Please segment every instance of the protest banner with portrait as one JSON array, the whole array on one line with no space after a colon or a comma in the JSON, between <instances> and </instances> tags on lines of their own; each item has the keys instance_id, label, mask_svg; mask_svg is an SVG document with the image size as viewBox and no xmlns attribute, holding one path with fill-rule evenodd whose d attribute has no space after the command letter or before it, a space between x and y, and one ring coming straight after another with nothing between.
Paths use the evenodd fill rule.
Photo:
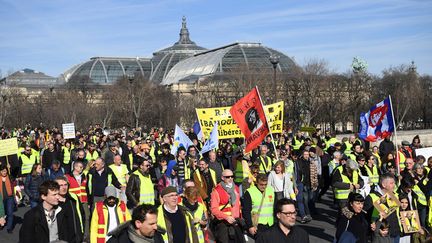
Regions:
<instances>
[{"instance_id":1,"label":"protest banner with portrait","mask_svg":"<svg viewBox=\"0 0 432 243\"><path fill-rule=\"evenodd\" d=\"M396 196L391 192L386 192L385 194L378 199L373 202L374 207L381 213L383 213L385 219L386 218L398 209L400 205L400 202Z\"/></svg>"},{"instance_id":2,"label":"protest banner with portrait","mask_svg":"<svg viewBox=\"0 0 432 243\"><path fill-rule=\"evenodd\" d=\"M421 227L418 211L416 210L412 210L408 211L401 211L400 213L401 219L401 223L404 230L404 233L414 233L420 231Z\"/></svg>"},{"instance_id":3,"label":"protest banner with portrait","mask_svg":"<svg viewBox=\"0 0 432 243\"><path fill-rule=\"evenodd\" d=\"M244 137L240 129L232 118L232 117L229 111L232 107L218 107L214 108L196 108L197 117L200 124L203 135L206 139L209 138L211 132L214 126L215 122L218 122L218 133L219 139L224 139ZM272 133L282 133L283 129L284 105L284 101L279 102L264 106L270 129Z\"/></svg>"}]
</instances>

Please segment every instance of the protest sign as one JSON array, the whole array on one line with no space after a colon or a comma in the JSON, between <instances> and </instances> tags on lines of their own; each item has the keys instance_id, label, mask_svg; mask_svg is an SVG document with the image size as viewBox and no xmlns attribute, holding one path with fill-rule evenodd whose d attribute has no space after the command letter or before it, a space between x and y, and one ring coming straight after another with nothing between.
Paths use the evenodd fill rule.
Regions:
<instances>
[{"instance_id":1,"label":"protest sign","mask_svg":"<svg viewBox=\"0 0 432 243\"><path fill-rule=\"evenodd\" d=\"M197 108L196 111L199 123L200 123L204 138L209 138L211 132L214 126L215 122L218 122L218 133L219 139L224 139L244 137L241 132L239 128L232 118L229 111L232 107L218 107L214 108ZM269 124L268 124L272 133L282 133L283 127L284 101L279 102L264 106L264 109L266 113Z\"/></svg>"},{"instance_id":2,"label":"protest sign","mask_svg":"<svg viewBox=\"0 0 432 243\"><path fill-rule=\"evenodd\" d=\"M424 165L427 165L427 161L429 157L432 157L432 147L429 147L425 148L415 149L415 152L416 156L417 156L421 155L425 157L426 161L425 161Z\"/></svg>"},{"instance_id":3,"label":"protest sign","mask_svg":"<svg viewBox=\"0 0 432 243\"><path fill-rule=\"evenodd\" d=\"M64 139L76 138L75 137L75 127L74 123L69 123L65 124L62 124L63 135Z\"/></svg>"},{"instance_id":4,"label":"protest sign","mask_svg":"<svg viewBox=\"0 0 432 243\"><path fill-rule=\"evenodd\" d=\"M17 138L15 137L13 138L0 140L0 156L5 156L10 155L17 154L18 150L18 145Z\"/></svg>"}]
</instances>

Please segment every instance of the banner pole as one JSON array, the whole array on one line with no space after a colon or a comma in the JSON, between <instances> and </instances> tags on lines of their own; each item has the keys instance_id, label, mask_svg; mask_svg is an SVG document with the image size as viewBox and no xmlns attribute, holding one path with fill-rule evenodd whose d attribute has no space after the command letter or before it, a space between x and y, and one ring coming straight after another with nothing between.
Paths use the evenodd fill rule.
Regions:
<instances>
[{"instance_id":1,"label":"banner pole","mask_svg":"<svg viewBox=\"0 0 432 243\"><path fill-rule=\"evenodd\" d=\"M392 113L392 118L394 126L394 132L395 142L395 146L397 162L397 168L398 176L400 173L400 157L398 151L398 145L397 128L397 124L395 122L394 110L393 108L391 96L390 94L389 97L390 105Z\"/></svg>"},{"instance_id":2,"label":"banner pole","mask_svg":"<svg viewBox=\"0 0 432 243\"><path fill-rule=\"evenodd\" d=\"M268 119L267 117L266 110L262 101L261 95L260 95L259 91L258 86L255 86L255 87L257 90L258 95L262 106L264 111L264 113L266 120L267 125L272 141L272 143L274 150L276 158L276 160L279 160L276 150L276 147L274 141L273 135L271 131L271 127L270 129Z\"/></svg>"},{"instance_id":3,"label":"banner pole","mask_svg":"<svg viewBox=\"0 0 432 243\"><path fill-rule=\"evenodd\" d=\"M204 144L206 140L204 134L204 132L201 125L198 114L197 110L195 107L195 111L197 118L197 120L199 124L201 133L202 133L202 139L205 140L200 142L204 142L202 143Z\"/></svg>"}]
</instances>

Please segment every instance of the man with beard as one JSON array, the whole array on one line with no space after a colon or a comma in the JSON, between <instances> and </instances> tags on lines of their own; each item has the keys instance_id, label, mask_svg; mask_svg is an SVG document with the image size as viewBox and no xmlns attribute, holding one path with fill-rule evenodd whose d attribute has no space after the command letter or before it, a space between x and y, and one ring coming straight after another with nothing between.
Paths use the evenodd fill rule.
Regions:
<instances>
[{"instance_id":1,"label":"man with beard","mask_svg":"<svg viewBox=\"0 0 432 243\"><path fill-rule=\"evenodd\" d=\"M54 160L59 160L60 156L59 151L56 151L53 143L49 143L48 146L48 148L43 151L42 160L42 167L46 170L47 170L52 167L51 166Z\"/></svg>"},{"instance_id":2,"label":"man with beard","mask_svg":"<svg viewBox=\"0 0 432 243\"><path fill-rule=\"evenodd\" d=\"M151 166L150 162L151 161L147 159L142 162L139 167L129 178L126 189L126 194L128 202L128 208L133 208L140 204L146 203L154 205L155 201L155 197L153 184L149 172Z\"/></svg>"},{"instance_id":3,"label":"man with beard","mask_svg":"<svg viewBox=\"0 0 432 243\"><path fill-rule=\"evenodd\" d=\"M257 239L256 243L264 243L295 242L309 243L309 236L307 232L303 229L295 225L297 213L295 207L295 201L290 199L284 198L279 200L276 204L276 216L278 220L278 224L273 225L270 229L262 233Z\"/></svg>"},{"instance_id":4,"label":"man with beard","mask_svg":"<svg viewBox=\"0 0 432 243\"><path fill-rule=\"evenodd\" d=\"M130 213L129 212L124 201L119 200L116 196L116 188L112 186L105 187L105 201L97 202L94 209L91 220L90 237L90 243L104 243L112 237L107 234L114 230L119 225L131 219Z\"/></svg>"},{"instance_id":5,"label":"man with beard","mask_svg":"<svg viewBox=\"0 0 432 243\"><path fill-rule=\"evenodd\" d=\"M159 162L164 159L167 161L175 160L174 154L173 156L170 152L170 148L169 144L162 144L161 146L162 152L163 153L159 156L158 161Z\"/></svg>"},{"instance_id":6,"label":"man with beard","mask_svg":"<svg viewBox=\"0 0 432 243\"><path fill-rule=\"evenodd\" d=\"M108 242L109 243L164 243L162 236L165 232L163 229L157 227L157 209L152 205L144 204L137 207L133 210L132 217L131 221L125 222L127 223L121 225L108 235L113 235Z\"/></svg>"},{"instance_id":7,"label":"man with beard","mask_svg":"<svg viewBox=\"0 0 432 243\"><path fill-rule=\"evenodd\" d=\"M210 199L210 195L213 189L217 184L215 171L209 168L209 164L203 159L202 159L198 162L199 170L200 171L196 171L193 176L194 181L199 191L199 193L202 198L207 204L208 206Z\"/></svg>"},{"instance_id":8,"label":"man with beard","mask_svg":"<svg viewBox=\"0 0 432 243\"><path fill-rule=\"evenodd\" d=\"M69 185L67 177L61 176L54 179L59 185L60 189L59 190L59 206L64 210L66 219L68 220L69 224L73 226L69 231L75 241L73 242L79 243L83 242L84 235L84 218L85 216L84 209L76 194L68 192Z\"/></svg>"}]
</instances>

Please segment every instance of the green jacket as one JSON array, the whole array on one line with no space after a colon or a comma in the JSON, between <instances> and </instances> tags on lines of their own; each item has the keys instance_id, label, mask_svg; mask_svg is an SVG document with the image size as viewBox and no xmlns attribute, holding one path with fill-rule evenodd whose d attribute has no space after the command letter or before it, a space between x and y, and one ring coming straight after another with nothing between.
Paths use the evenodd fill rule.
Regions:
<instances>
[{"instance_id":1,"label":"green jacket","mask_svg":"<svg viewBox=\"0 0 432 243\"><path fill-rule=\"evenodd\" d=\"M4 217L5 215L3 200L2 193L0 193L0 203L1 201L0 206L0 218Z\"/></svg>"}]
</instances>

